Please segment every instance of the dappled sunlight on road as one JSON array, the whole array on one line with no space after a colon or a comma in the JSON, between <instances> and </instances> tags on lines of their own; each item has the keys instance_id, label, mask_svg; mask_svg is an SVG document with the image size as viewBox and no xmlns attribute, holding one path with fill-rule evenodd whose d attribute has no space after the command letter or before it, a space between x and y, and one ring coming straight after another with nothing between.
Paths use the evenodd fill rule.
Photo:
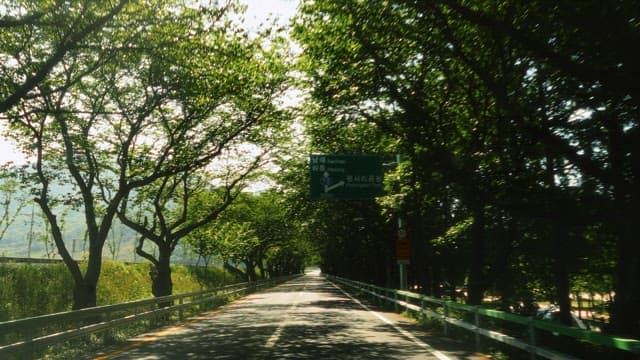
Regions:
<instances>
[{"instance_id":1,"label":"dappled sunlight on road","mask_svg":"<svg viewBox=\"0 0 640 360\"><path fill-rule=\"evenodd\" d=\"M418 330L414 324L396 314L388 314L400 322L391 326L372 315L370 311L344 294L340 289L320 276L320 270L313 269L303 276L266 291L250 295L220 310L199 317L197 321L191 321L157 336L145 337L154 341L140 341L143 337L131 340L139 342L126 351L114 353L102 359L174 359L178 358L201 359L424 359L435 358L401 332ZM450 357L439 357L439 359L478 358L466 350L458 352Z\"/></svg>"}]
</instances>

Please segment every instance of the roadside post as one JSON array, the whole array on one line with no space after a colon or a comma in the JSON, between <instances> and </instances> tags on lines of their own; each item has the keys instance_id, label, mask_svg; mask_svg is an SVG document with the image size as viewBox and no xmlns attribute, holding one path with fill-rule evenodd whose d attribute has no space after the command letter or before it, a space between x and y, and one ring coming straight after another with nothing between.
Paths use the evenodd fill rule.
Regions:
<instances>
[{"instance_id":1,"label":"roadside post","mask_svg":"<svg viewBox=\"0 0 640 360\"><path fill-rule=\"evenodd\" d=\"M402 290L408 290L407 271L407 266L410 262L410 247L406 229L405 230L402 218L399 214L398 217L397 223L398 231L396 241L396 259L399 271L399 288ZM396 167L401 163L401 154L396 154Z\"/></svg>"},{"instance_id":2,"label":"roadside post","mask_svg":"<svg viewBox=\"0 0 640 360\"><path fill-rule=\"evenodd\" d=\"M409 241L407 237L407 231L404 229L402 219L398 217L398 232L396 242L396 258L399 269L400 282L399 286L401 290L408 290L407 277L407 273L406 268L410 261L410 248Z\"/></svg>"}]
</instances>

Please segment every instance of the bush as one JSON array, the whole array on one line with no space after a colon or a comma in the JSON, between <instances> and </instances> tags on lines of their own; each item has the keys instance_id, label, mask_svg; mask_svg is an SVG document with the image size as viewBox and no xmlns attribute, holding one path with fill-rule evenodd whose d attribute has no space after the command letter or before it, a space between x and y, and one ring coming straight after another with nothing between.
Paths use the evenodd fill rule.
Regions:
<instances>
[{"instance_id":1,"label":"bush","mask_svg":"<svg viewBox=\"0 0 640 360\"><path fill-rule=\"evenodd\" d=\"M112 261L103 261L100 279L98 283L97 300L97 305L107 305L120 303L152 297L150 280L149 275L149 265L145 263L133 264L128 264Z\"/></svg>"},{"instance_id":2,"label":"bush","mask_svg":"<svg viewBox=\"0 0 640 360\"><path fill-rule=\"evenodd\" d=\"M61 264L34 265L29 264L0 264L0 281L2 285L0 289L0 322L19 318L28 317L69 310L72 302L72 291L66 291L73 288L73 281L65 266Z\"/></svg>"},{"instance_id":3,"label":"bush","mask_svg":"<svg viewBox=\"0 0 640 360\"><path fill-rule=\"evenodd\" d=\"M70 310L73 302L73 281L69 272L64 264L19 264L9 263L0 265L0 322ZM143 299L152 297L150 280L149 275L150 267L149 263L129 264L105 260L98 285L97 298L97 305L103 305L114 304ZM203 268L197 269L181 265L176 265L172 267L173 294L192 292L221 285L225 283L237 282L236 278L218 268L210 268L205 272Z\"/></svg>"}]
</instances>

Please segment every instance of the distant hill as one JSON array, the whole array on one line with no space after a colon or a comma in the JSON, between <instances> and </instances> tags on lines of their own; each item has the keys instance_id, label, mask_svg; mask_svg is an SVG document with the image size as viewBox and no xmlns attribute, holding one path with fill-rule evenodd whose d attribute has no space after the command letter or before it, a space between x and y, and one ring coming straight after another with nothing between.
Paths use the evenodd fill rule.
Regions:
<instances>
[{"instance_id":1,"label":"distant hill","mask_svg":"<svg viewBox=\"0 0 640 360\"><path fill-rule=\"evenodd\" d=\"M0 241L0 256L44 258L59 258L48 229L41 214L39 207L34 203L30 201L20 212L13 223ZM116 220L104 248L103 258L125 261L142 261L134 252L137 237L136 233ZM86 247L85 238L86 226L83 213L76 211L69 211L62 217L64 238L68 249L76 259L82 259L86 257ZM179 245L173 257L173 263L193 263L196 259L193 255L188 253ZM153 248L145 243L145 248L149 253L154 253Z\"/></svg>"}]
</instances>

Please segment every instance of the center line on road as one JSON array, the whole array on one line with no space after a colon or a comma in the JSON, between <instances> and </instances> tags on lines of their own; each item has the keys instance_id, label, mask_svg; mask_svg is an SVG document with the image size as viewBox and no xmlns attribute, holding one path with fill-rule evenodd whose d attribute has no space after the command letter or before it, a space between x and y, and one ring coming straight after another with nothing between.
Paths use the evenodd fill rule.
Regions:
<instances>
[{"instance_id":1,"label":"center line on road","mask_svg":"<svg viewBox=\"0 0 640 360\"><path fill-rule=\"evenodd\" d=\"M279 339L282 333L282 332L287 324L287 320L282 320L279 324L274 333L270 336L265 345L266 348L273 348ZM297 307L298 303L299 302L295 302L288 308L287 312L289 313L293 311ZM299 291L298 296L300 297L304 293L300 292ZM305 284L302 291L304 292L306 289L306 284Z\"/></svg>"},{"instance_id":2,"label":"center line on road","mask_svg":"<svg viewBox=\"0 0 640 360\"><path fill-rule=\"evenodd\" d=\"M422 341L409 332L399 327L379 313L374 311L357 299L352 296L341 288L332 282L329 283L339 290L353 301L366 310L385 323L391 326L398 332L419 346L425 349L433 355L440 360L452 360L448 356Z\"/></svg>"}]
</instances>

